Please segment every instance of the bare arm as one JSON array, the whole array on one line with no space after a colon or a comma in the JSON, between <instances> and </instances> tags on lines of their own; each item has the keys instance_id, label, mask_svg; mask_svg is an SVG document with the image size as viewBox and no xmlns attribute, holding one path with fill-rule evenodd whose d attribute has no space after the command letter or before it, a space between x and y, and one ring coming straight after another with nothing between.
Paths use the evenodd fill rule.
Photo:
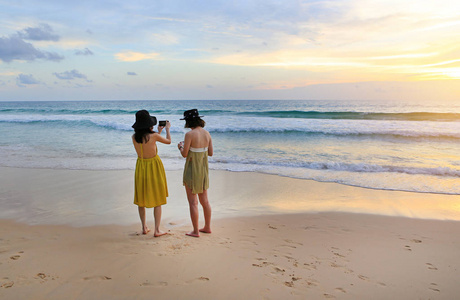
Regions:
<instances>
[{"instance_id":1,"label":"bare arm","mask_svg":"<svg viewBox=\"0 0 460 300\"><path fill-rule=\"evenodd\" d=\"M189 134L190 132L186 134L185 133L184 141L183 145L179 146L179 151L180 149L181 154L184 158L187 157L190 148L191 142L191 135Z\"/></svg>"},{"instance_id":2,"label":"bare arm","mask_svg":"<svg viewBox=\"0 0 460 300\"><path fill-rule=\"evenodd\" d=\"M169 121L168 120L165 127L158 127L159 131L160 132L156 135L156 141L166 144L171 144L171 143L170 126L171 126ZM166 132L166 138L163 138L161 135L161 133L163 128L165 128Z\"/></svg>"},{"instance_id":3,"label":"bare arm","mask_svg":"<svg viewBox=\"0 0 460 300\"><path fill-rule=\"evenodd\" d=\"M213 156L213 148L212 139L210 135L209 134L209 138L208 151L208 156Z\"/></svg>"}]
</instances>

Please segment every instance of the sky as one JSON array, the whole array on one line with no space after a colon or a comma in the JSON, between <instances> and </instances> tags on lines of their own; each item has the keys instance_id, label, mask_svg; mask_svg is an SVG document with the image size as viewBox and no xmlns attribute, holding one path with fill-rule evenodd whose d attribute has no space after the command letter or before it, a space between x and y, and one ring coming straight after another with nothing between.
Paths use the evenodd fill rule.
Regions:
<instances>
[{"instance_id":1,"label":"sky","mask_svg":"<svg viewBox=\"0 0 460 300\"><path fill-rule=\"evenodd\" d=\"M279 99L332 100L377 100L460 101L460 1L456 0L333 0L329 1L259 0L212 1L166 0L127 1L85 0L74 1L58 0L22 1L0 0L0 101L41 100L96 100Z\"/></svg>"}]
</instances>

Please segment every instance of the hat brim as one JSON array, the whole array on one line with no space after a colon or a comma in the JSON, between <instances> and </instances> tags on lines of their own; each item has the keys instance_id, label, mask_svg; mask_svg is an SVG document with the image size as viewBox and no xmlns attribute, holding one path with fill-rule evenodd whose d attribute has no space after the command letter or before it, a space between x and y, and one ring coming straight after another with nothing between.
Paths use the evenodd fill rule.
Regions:
<instances>
[{"instance_id":1,"label":"hat brim","mask_svg":"<svg viewBox=\"0 0 460 300\"><path fill-rule=\"evenodd\" d=\"M135 122L132 126L132 128L137 129L149 128L155 126L157 124L157 120L155 116L150 116L150 120L149 124L136 124L139 122Z\"/></svg>"},{"instance_id":2,"label":"hat brim","mask_svg":"<svg viewBox=\"0 0 460 300\"><path fill-rule=\"evenodd\" d=\"M180 120L184 120L194 118L200 118L205 116L192 116L190 117L185 117L180 119Z\"/></svg>"}]
</instances>

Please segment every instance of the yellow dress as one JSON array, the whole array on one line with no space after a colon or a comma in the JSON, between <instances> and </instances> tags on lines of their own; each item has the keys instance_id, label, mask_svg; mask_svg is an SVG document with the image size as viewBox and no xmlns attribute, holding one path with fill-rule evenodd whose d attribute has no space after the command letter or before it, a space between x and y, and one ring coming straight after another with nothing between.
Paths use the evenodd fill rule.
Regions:
<instances>
[{"instance_id":1,"label":"yellow dress","mask_svg":"<svg viewBox=\"0 0 460 300\"><path fill-rule=\"evenodd\" d=\"M143 156L143 146L141 143L141 157L138 157L136 165L135 175L134 196L134 203L140 207L145 207L150 208L166 204L166 197L168 197L168 191L166 177L164 167L158 153L154 158L144 159Z\"/></svg>"},{"instance_id":2,"label":"yellow dress","mask_svg":"<svg viewBox=\"0 0 460 300\"><path fill-rule=\"evenodd\" d=\"M183 185L189 187L192 191L193 194L198 194L202 193L209 188L208 159L208 148L192 148L192 146L189 150L184 168L183 179Z\"/></svg>"}]
</instances>

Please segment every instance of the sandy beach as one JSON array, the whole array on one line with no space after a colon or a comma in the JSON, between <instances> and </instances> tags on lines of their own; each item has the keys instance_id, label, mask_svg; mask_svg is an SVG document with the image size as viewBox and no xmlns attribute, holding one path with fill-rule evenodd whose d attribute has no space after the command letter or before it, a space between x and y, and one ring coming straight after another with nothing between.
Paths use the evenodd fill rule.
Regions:
<instances>
[{"instance_id":1,"label":"sandy beach","mask_svg":"<svg viewBox=\"0 0 460 300\"><path fill-rule=\"evenodd\" d=\"M212 234L203 234L199 239L185 236L190 227L186 220L187 212L176 214L171 210L185 208L179 172L168 172L168 181L171 187L170 203L164 207L163 228L171 234L155 239L152 234L142 235L131 197L132 171L83 171L1 168L1 204L11 212L21 212L20 223L11 216L0 219L0 298L5 299L369 299L455 299L460 293L458 282L460 263L460 224L457 220L460 196L409 193L374 190L252 173L212 172L210 199L216 211ZM44 212L42 218L32 218L17 208L7 205L7 201L25 203L27 197L32 201L65 201L69 203L94 197L104 202L105 196L116 204L125 200L127 206L119 209L129 215L130 224L118 224L112 211L106 225L84 225L85 221L92 218L105 219L97 207L79 224L72 221L66 224ZM241 213L231 199L239 203L249 202L266 204ZM59 205L55 213L71 219L73 215L80 216L80 212L69 213ZM180 205L172 200L180 197ZM110 180L96 180L102 176Z\"/></svg>"}]
</instances>

